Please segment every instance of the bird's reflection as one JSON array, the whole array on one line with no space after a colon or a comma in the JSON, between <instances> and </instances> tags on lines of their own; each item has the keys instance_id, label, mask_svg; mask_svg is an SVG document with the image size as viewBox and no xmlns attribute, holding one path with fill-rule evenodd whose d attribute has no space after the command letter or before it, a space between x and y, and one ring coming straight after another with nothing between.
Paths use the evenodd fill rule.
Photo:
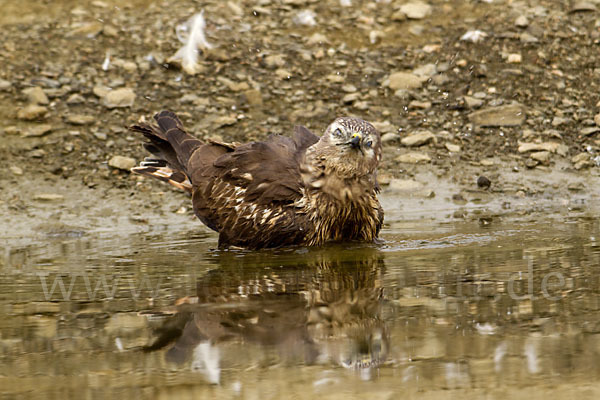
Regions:
<instances>
[{"instance_id":1,"label":"bird's reflection","mask_svg":"<svg viewBox=\"0 0 600 400\"><path fill-rule=\"evenodd\" d=\"M155 328L155 341L145 349L152 351L166 348L166 360L179 364L192 361L192 367L202 370L210 381L219 382L219 347L227 342L252 343L276 349L280 362L301 362L307 364L322 364L329 363L362 370L375 368L385 361L389 343L381 313L384 264L381 254L377 249L368 247L347 249L339 245L317 250L278 253L249 253L221 252L215 256L216 267L198 280L196 296L180 299L172 315Z\"/></svg>"}]
</instances>

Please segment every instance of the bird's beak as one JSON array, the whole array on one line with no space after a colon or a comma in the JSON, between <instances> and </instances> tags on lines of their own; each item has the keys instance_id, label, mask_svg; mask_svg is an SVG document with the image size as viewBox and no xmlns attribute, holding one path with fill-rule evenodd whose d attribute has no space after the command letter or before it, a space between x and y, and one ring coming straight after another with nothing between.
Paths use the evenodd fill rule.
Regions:
<instances>
[{"instance_id":1,"label":"bird's beak","mask_svg":"<svg viewBox=\"0 0 600 400\"><path fill-rule=\"evenodd\" d=\"M358 148L360 147L360 143L362 139L361 135L357 133L354 133L352 136L351 140L347 143L349 144L354 148Z\"/></svg>"}]
</instances>

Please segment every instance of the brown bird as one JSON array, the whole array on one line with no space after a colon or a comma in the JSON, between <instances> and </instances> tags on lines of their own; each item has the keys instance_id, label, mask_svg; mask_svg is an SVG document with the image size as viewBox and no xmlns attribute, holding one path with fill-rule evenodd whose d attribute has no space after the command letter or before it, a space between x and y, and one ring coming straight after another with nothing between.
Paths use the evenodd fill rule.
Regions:
<instances>
[{"instance_id":1,"label":"brown bird","mask_svg":"<svg viewBox=\"0 0 600 400\"><path fill-rule=\"evenodd\" d=\"M381 227L384 213L377 198L376 170L381 157L381 137L372 125L360 119L347 117L337 118L325 131L322 137L318 137L304 127L296 127L292 138L271 134L265 141L236 144L213 141L204 142L187 133L176 115L168 110L155 115L156 125L142 124L131 126L131 130L142 133L149 141L144 146L152 155L131 171L160 179L191 193L194 212L203 223L219 233L219 247L237 246L255 249L295 245L318 246L330 241L350 241L375 242Z\"/></svg>"}]
</instances>

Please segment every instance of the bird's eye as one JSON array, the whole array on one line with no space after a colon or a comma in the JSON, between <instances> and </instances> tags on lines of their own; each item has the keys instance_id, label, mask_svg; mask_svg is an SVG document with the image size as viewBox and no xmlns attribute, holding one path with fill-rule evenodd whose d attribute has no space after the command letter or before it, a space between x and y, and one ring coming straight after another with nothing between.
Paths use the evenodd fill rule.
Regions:
<instances>
[{"instance_id":1,"label":"bird's eye","mask_svg":"<svg viewBox=\"0 0 600 400\"><path fill-rule=\"evenodd\" d=\"M339 137L343 135L342 131L340 131L342 130L338 128L333 132L334 136Z\"/></svg>"},{"instance_id":2,"label":"bird's eye","mask_svg":"<svg viewBox=\"0 0 600 400\"><path fill-rule=\"evenodd\" d=\"M373 143L373 141L372 140L368 140L365 144L368 148L372 147Z\"/></svg>"}]
</instances>

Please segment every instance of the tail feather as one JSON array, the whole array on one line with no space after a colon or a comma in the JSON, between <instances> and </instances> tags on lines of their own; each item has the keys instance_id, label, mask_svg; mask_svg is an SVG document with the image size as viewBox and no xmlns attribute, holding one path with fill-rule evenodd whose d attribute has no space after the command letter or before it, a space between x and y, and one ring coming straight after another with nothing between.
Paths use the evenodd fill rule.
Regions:
<instances>
[{"instance_id":1,"label":"tail feather","mask_svg":"<svg viewBox=\"0 0 600 400\"><path fill-rule=\"evenodd\" d=\"M173 170L167 166L161 166L157 163L150 163L142 162L140 166L132 168L132 172L152 177L168 183L177 188L188 192L192 192L192 184L186 175L182 172Z\"/></svg>"},{"instance_id":2,"label":"tail feather","mask_svg":"<svg viewBox=\"0 0 600 400\"><path fill-rule=\"evenodd\" d=\"M194 151L204 143L186 132L180 120L172 111L162 111L154 116L158 125L140 124L131 126L130 130L141 133L150 141L143 145L154 157L148 158L137 167L133 168L132 172L154 177L169 183L176 187L190 192L192 188L188 166L189 160Z\"/></svg>"}]
</instances>

